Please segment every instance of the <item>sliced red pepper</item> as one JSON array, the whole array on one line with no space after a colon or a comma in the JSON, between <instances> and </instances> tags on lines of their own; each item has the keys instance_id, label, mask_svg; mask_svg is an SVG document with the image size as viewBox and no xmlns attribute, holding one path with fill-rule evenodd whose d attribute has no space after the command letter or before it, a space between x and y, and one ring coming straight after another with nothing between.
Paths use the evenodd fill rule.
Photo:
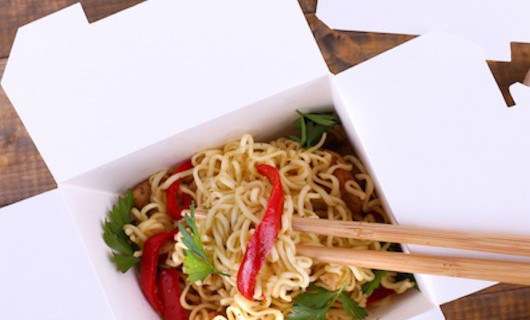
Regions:
<instances>
[{"instance_id":1,"label":"sliced red pepper","mask_svg":"<svg viewBox=\"0 0 530 320\"><path fill-rule=\"evenodd\" d=\"M179 284L179 273L176 269L172 268L167 269L161 268L158 273L157 286L159 296L163 306L163 318L166 320L183 320L188 319L187 313L180 303L181 290Z\"/></svg>"},{"instance_id":2,"label":"sliced red pepper","mask_svg":"<svg viewBox=\"0 0 530 320\"><path fill-rule=\"evenodd\" d=\"M383 299L396 293L394 290L389 289L382 287L378 287L367 299L367 305L374 303Z\"/></svg>"},{"instance_id":3,"label":"sliced red pepper","mask_svg":"<svg viewBox=\"0 0 530 320\"><path fill-rule=\"evenodd\" d=\"M182 193L180 196L180 204L179 201L179 191L181 180L182 179L178 179L169 186L166 190L166 210L169 216L175 220L181 220L181 212L184 208L188 208L191 204L192 198L187 194ZM177 167L173 173L174 174L182 172L193 168L193 165L191 159L184 162Z\"/></svg>"},{"instance_id":4,"label":"sliced red pepper","mask_svg":"<svg viewBox=\"0 0 530 320\"><path fill-rule=\"evenodd\" d=\"M159 233L148 238L144 244L141 261L141 269L140 282L142 290L147 299L156 312L163 315L163 305L158 296L156 290L156 283L158 264L159 252L161 248L167 241L172 240L177 231L176 229L168 232Z\"/></svg>"},{"instance_id":5,"label":"sliced red pepper","mask_svg":"<svg viewBox=\"0 0 530 320\"><path fill-rule=\"evenodd\" d=\"M269 165L260 164L255 166L260 174L266 176L272 185L272 189L266 210L263 216L262 220L249 240L241 265L238 272L237 285L239 292L247 299L252 300L254 294L256 277L260 270L265 260L274 246L278 234L281 227L281 217L283 212L284 202L284 194L279 173L276 168Z\"/></svg>"}]
</instances>

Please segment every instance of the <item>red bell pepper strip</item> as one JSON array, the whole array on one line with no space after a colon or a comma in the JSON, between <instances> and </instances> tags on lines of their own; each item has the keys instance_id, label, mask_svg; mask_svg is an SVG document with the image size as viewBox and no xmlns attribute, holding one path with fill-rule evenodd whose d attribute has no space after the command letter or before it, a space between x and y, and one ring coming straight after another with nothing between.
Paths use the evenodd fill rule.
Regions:
<instances>
[{"instance_id":1,"label":"red bell pepper strip","mask_svg":"<svg viewBox=\"0 0 530 320\"><path fill-rule=\"evenodd\" d=\"M182 193L180 196L180 204L179 201L179 195L178 193L180 186L181 179L178 179L169 186L166 190L166 210L169 216L175 220L181 220L181 213L182 209L187 208L191 205L191 197L187 194ZM182 172L193 168L192 160L187 160L177 167L173 173L174 174Z\"/></svg>"},{"instance_id":2,"label":"red bell pepper strip","mask_svg":"<svg viewBox=\"0 0 530 320\"><path fill-rule=\"evenodd\" d=\"M167 269L161 268L158 274L157 284L158 294L161 300L163 307L163 318L166 320L187 320L188 318L187 313L180 303L181 291L179 285L179 273L176 269L172 268Z\"/></svg>"},{"instance_id":3,"label":"red bell pepper strip","mask_svg":"<svg viewBox=\"0 0 530 320\"><path fill-rule=\"evenodd\" d=\"M270 165L258 164L256 168L260 174L266 176L273 186L268 203L267 207L263 216L262 220L249 240L237 277L237 286L240 293L249 300L253 300L255 285L255 280L265 260L274 246L275 241L281 227L281 217L283 212L284 202L284 195L280 176L278 170Z\"/></svg>"},{"instance_id":4,"label":"red bell pepper strip","mask_svg":"<svg viewBox=\"0 0 530 320\"><path fill-rule=\"evenodd\" d=\"M161 301L157 295L156 286L155 287L157 275L159 252L164 243L172 239L178 230L174 230L156 234L148 238L144 244L141 261L141 267L140 284L143 292L149 302L156 312L160 314L163 314L164 309Z\"/></svg>"},{"instance_id":5,"label":"red bell pepper strip","mask_svg":"<svg viewBox=\"0 0 530 320\"><path fill-rule=\"evenodd\" d=\"M367 305L377 302L389 296L396 294L397 293L393 290L382 287L378 287L380 288L375 289L373 293L367 298Z\"/></svg>"}]
</instances>

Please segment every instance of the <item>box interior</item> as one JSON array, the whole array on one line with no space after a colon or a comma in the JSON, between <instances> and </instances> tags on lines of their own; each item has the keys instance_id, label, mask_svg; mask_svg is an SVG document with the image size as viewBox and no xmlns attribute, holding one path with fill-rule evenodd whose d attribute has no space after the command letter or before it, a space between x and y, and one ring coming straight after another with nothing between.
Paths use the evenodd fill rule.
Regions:
<instances>
[{"instance_id":1,"label":"box interior","mask_svg":"<svg viewBox=\"0 0 530 320\"><path fill-rule=\"evenodd\" d=\"M332 105L329 87L329 80L327 75L282 92L199 125L190 129L179 132L165 139L98 168L65 181L64 184L113 193L123 193L130 187L141 181L146 177L162 169L171 167L187 158L197 151L221 145L228 141L237 139L245 133L249 132L261 139L265 139L277 136L296 118L295 109L315 110L327 106Z\"/></svg>"}]
</instances>

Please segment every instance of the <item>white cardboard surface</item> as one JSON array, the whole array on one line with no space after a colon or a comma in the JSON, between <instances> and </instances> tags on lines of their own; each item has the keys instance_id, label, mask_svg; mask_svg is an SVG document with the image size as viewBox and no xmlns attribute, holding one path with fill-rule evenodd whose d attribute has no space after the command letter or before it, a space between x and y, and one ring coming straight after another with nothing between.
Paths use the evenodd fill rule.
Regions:
<instances>
[{"instance_id":1,"label":"white cardboard surface","mask_svg":"<svg viewBox=\"0 0 530 320\"><path fill-rule=\"evenodd\" d=\"M4 208L0 212L0 256L2 260L0 264L0 307L2 319L18 319L22 320L39 319L51 320L62 319L112 319L112 311L106 300L90 261L65 204L61 190L55 190Z\"/></svg>"},{"instance_id":2,"label":"white cardboard surface","mask_svg":"<svg viewBox=\"0 0 530 320\"><path fill-rule=\"evenodd\" d=\"M515 83L510 86L510 93L512 97L516 102L518 107L523 108L530 108L530 87L521 83Z\"/></svg>"},{"instance_id":3,"label":"white cardboard surface","mask_svg":"<svg viewBox=\"0 0 530 320\"><path fill-rule=\"evenodd\" d=\"M407 34L418 35L435 30L444 31L465 37L481 46L486 58L491 60L510 61L510 42L530 42L530 2L523 0L468 0L464 1L452 0L447 1L439 0L319 0L317 10L318 17L330 27L335 29Z\"/></svg>"},{"instance_id":4,"label":"white cardboard surface","mask_svg":"<svg viewBox=\"0 0 530 320\"><path fill-rule=\"evenodd\" d=\"M207 1L151 0L89 25L79 3L19 29L2 82L3 86L57 181L62 182L199 124L276 93L328 74L327 68L297 2L280 0L261 2L232 0L230 4Z\"/></svg>"},{"instance_id":5,"label":"white cardboard surface","mask_svg":"<svg viewBox=\"0 0 530 320\"><path fill-rule=\"evenodd\" d=\"M530 120L530 109L518 107L507 108L478 47L460 38L441 33L436 33L421 37L336 76L337 91L341 94L347 106L347 117L351 120L367 162L391 213L399 224L459 230L484 231L528 235L530 228L530 204L527 200L530 196L530 151L525 147L530 141L527 124ZM487 286L492 283L427 276L435 301L443 303ZM408 246L412 252L453 255L462 255L461 251L428 249L417 246ZM485 257L484 253L467 253L468 256Z\"/></svg>"}]
</instances>

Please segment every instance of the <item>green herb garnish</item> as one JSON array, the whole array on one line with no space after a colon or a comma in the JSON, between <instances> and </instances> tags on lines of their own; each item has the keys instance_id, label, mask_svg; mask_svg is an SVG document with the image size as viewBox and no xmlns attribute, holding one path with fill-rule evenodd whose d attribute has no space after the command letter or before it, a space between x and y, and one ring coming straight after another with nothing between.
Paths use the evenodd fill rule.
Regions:
<instances>
[{"instance_id":1,"label":"green herb garnish","mask_svg":"<svg viewBox=\"0 0 530 320\"><path fill-rule=\"evenodd\" d=\"M310 148L319 142L324 132L329 128L338 123L338 117L332 113L304 113L298 110L295 112L297 112L300 117L294 121L293 126L300 131L300 136L290 135L289 138L300 143L302 148Z\"/></svg>"},{"instance_id":2,"label":"green herb garnish","mask_svg":"<svg viewBox=\"0 0 530 320\"><path fill-rule=\"evenodd\" d=\"M188 275L188 281L192 283L199 280L203 281L207 277L211 274L220 274L225 276L229 276L215 268L212 263L206 255L204 248L201 241L199 232L195 222L194 206L193 203L190 207L190 214L184 217L187 225L191 230L191 235L180 221L178 225L179 230L183 237L182 240L184 244L187 248L184 252L184 264L186 267L184 272Z\"/></svg>"},{"instance_id":3,"label":"green herb garnish","mask_svg":"<svg viewBox=\"0 0 530 320\"><path fill-rule=\"evenodd\" d=\"M108 218L105 220L103 238L105 242L113 251L113 256L112 260L120 271L124 273L140 261L140 258L133 256L133 253L139 249L137 245L131 241L129 237L124 233L123 226L130 223L130 212L135 202L135 199L131 190L128 190L124 197L119 197L117 205L113 205L112 209L108 214Z\"/></svg>"},{"instance_id":4,"label":"green herb garnish","mask_svg":"<svg viewBox=\"0 0 530 320\"><path fill-rule=\"evenodd\" d=\"M373 281L364 284L362 288L363 294L367 295L368 296L372 294L374 290L380 286L382 280L388 273L388 271L384 270L373 270L375 277Z\"/></svg>"},{"instance_id":5,"label":"green herb garnish","mask_svg":"<svg viewBox=\"0 0 530 320\"><path fill-rule=\"evenodd\" d=\"M365 309L361 307L343 291L344 285L337 291L329 291L320 287L311 285L306 292L302 293L295 299L293 308L291 309L292 313L287 316L287 319L292 320L326 320L326 315L329 309L333 306L337 299L341 300L345 310L352 320L361 320L366 318L367 314Z\"/></svg>"}]
</instances>

